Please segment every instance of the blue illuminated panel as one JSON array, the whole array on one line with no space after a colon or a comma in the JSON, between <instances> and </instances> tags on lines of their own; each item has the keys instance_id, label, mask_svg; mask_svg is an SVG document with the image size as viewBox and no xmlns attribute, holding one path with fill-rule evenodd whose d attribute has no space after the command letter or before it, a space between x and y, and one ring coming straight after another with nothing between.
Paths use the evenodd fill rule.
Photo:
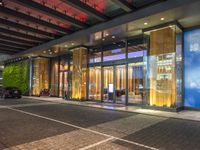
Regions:
<instances>
[{"instance_id":1,"label":"blue illuminated panel","mask_svg":"<svg viewBox=\"0 0 200 150\"><path fill-rule=\"evenodd\" d=\"M194 107L200 107L200 29L196 29L194 30L193 30L185 32L184 37L184 68L185 66L184 73L185 77L184 82L184 88L185 92L184 97L184 104L185 106Z\"/></svg>"}]
</instances>

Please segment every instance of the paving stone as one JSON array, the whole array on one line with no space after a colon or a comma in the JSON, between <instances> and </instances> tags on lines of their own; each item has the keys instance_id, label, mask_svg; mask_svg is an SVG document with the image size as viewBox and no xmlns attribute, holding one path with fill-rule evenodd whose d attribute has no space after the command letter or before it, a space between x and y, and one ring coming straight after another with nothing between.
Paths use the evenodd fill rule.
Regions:
<instances>
[{"instance_id":1,"label":"paving stone","mask_svg":"<svg viewBox=\"0 0 200 150\"><path fill-rule=\"evenodd\" d=\"M144 115L140 114L136 115L135 115L128 117L116 120L107 122L102 124L99 124L95 126L91 127L91 129L96 130L100 132L106 133L117 137L122 137L136 132L153 125L160 122L164 120L166 120L166 118L151 116Z\"/></svg>"},{"instance_id":2,"label":"paving stone","mask_svg":"<svg viewBox=\"0 0 200 150\"><path fill-rule=\"evenodd\" d=\"M183 120L177 119L168 119L151 126L139 131L124 137L125 139L137 142L141 142L141 140L143 144L155 147L159 149L167 150L170 149L174 149L189 150L193 147L199 147L200 149L200 122Z\"/></svg>"},{"instance_id":3,"label":"paving stone","mask_svg":"<svg viewBox=\"0 0 200 150\"><path fill-rule=\"evenodd\" d=\"M22 149L30 149L32 150L33 148L45 150L48 149L56 150L57 149L67 149L74 150L93 144L102 140L105 140L107 137L97 134L82 130L78 130L67 133L50 137L36 141L19 145L5 149L8 150L9 150L16 147Z\"/></svg>"}]
</instances>

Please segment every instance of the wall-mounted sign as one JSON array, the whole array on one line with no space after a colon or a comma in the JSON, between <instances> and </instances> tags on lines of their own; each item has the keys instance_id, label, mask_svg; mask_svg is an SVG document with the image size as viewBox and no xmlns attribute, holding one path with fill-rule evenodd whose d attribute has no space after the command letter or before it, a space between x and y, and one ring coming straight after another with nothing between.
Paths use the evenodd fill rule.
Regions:
<instances>
[{"instance_id":1,"label":"wall-mounted sign","mask_svg":"<svg viewBox=\"0 0 200 150\"><path fill-rule=\"evenodd\" d=\"M113 84L109 84L108 87L108 93L113 93L114 92L114 88Z\"/></svg>"}]
</instances>

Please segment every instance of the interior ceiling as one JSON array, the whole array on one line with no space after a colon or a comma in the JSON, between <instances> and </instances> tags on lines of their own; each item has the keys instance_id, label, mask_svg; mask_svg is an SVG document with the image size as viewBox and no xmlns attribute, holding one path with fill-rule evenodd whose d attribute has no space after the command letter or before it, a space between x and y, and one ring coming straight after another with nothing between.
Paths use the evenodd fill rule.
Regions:
<instances>
[{"instance_id":1,"label":"interior ceiling","mask_svg":"<svg viewBox=\"0 0 200 150\"><path fill-rule=\"evenodd\" d=\"M27 0L0 0L0 53L3 53L12 55L16 54L31 48L62 37L73 33L82 29L88 28L99 23L108 21L120 15L126 14L151 4L152 5L157 2L161 2L164 0L73 0Z\"/></svg>"}]
</instances>

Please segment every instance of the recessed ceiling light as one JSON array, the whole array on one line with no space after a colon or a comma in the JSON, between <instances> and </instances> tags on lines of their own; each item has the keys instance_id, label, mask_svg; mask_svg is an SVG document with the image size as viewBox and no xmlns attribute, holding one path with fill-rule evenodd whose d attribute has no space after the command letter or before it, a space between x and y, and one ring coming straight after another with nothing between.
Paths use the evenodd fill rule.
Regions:
<instances>
[{"instance_id":1,"label":"recessed ceiling light","mask_svg":"<svg viewBox=\"0 0 200 150\"><path fill-rule=\"evenodd\" d=\"M163 21L166 19L162 17L160 20Z\"/></svg>"},{"instance_id":2,"label":"recessed ceiling light","mask_svg":"<svg viewBox=\"0 0 200 150\"><path fill-rule=\"evenodd\" d=\"M112 36L113 40L115 37L116 36Z\"/></svg>"},{"instance_id":3,"label":"recessed ceiling light","mask_svg":"<svg viewBox=\"0 0 200 150\"><path fill-rule=\"evenodd\" d=\"M145 21L144 25L148 25L147 21L146 23Z\"/></svg>"}]
</instances>

